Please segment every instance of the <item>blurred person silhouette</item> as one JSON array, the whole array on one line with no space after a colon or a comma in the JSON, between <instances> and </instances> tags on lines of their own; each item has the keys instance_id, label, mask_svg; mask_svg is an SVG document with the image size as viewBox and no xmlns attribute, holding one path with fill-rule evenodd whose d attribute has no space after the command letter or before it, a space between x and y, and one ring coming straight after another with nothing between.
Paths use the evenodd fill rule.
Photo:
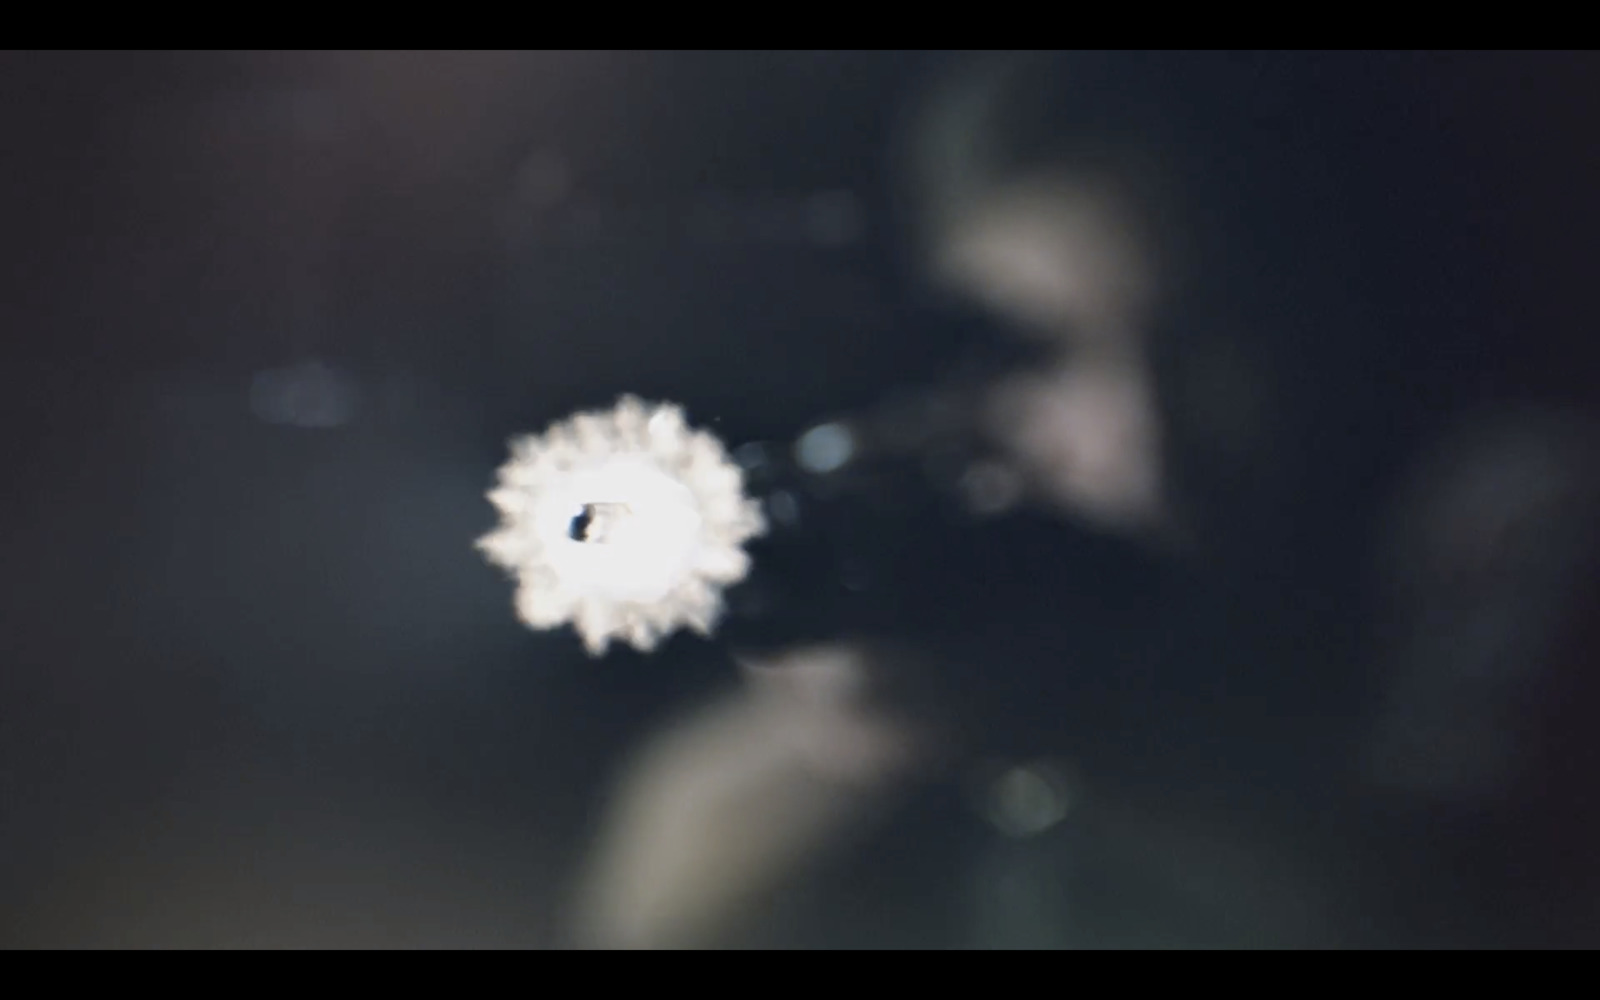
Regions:
<instances>
[{"instance_id":1,"label":"blurred person silhouette","mask_svg":"<svg viewBox=\"0 0 1600 1000\"><path fill-rule=\"evenodd\" d=\"M1419 320L1432 305L1400 247L1448 249L1449 235L1428 230L1437 193L1407 187L1428 172L1405 159L1404 116L1385 114L1372 60L1299 55L1031 53L981 57L936 83L907 130L901 181L916 258L939 289L980 305L1034 349L1029 365L988 385L977 412L1027 499L991 531L945 548L905 520L902 545L938 550L905 629L743 657L749 685L648 748L623 786L583 895L586 941L611 946L766 944L1042 947L1270 947L1594 943L1594 885L1581 713L1594 693L1582 670L1584 603L1596 566L1594 436L1585 417L1483 397L1481 377L1497 360L1480 328Z\"/></svg>"}]
</instances>

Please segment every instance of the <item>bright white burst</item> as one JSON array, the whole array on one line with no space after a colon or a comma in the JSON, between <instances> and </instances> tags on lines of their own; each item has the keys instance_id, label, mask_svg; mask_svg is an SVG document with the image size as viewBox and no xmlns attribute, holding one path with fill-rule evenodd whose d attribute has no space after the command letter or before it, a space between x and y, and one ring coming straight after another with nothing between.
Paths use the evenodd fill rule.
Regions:
<instances>
[{"instance_id":1,"label":"bright white burst","mask_svg":"<svg viewBox=\"0 0 1600 1000\"><path fill-rule=\"evenodd\" d=\"M681 407L647 403L626 395L613 410L580 413L551 426L543 435L526 435L511 441L512 458L499 470L497 487L487 495L503 516L501 527L478 541L478 550L517 578L516 609L521 620L534 629L552 629L571 622L591 656L601 656L614 638L647 652L680 626L708 636L721 613L721 590L745 577L751 560L742 545L766 531L759 504L745 496L743 476L716 436L687 427Z\"/></svg>"}]
</instances>

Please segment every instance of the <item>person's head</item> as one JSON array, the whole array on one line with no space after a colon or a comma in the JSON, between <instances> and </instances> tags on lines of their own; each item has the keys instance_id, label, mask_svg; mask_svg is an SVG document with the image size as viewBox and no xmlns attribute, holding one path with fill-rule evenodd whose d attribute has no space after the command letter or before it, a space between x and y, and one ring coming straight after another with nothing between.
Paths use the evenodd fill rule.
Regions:
<instances>
[{"instance_id":1,"label":"person's head","mask_svg":"<svg viewBox=\"0 0 1600 1000\"><path fill-rule=\"evenodd\" d=\"M1283 549L1316 500L1332 501L1328 488L1353 485L1381 447L1367 432L1384 417L1372 388L1375 330L1355 319L1364 306L1351 216L1341 206L1342 154L1286 56L1069 53L994 55L947 79L923 108L907 146L920 262L935 282L982 306L1040 348L1043 361L993 391L992 429L1032 483L1036 498L1093 527L1148 540L1183 539L1226 549L1240 536Z\"/></svg>"}]
</instances>

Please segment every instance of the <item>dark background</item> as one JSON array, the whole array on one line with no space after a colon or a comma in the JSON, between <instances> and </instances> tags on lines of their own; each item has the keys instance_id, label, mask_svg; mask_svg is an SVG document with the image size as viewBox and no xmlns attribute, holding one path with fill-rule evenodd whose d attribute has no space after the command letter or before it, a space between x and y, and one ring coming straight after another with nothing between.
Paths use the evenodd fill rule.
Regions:
<instances>
[{"instance_id":1,"label":"dark background","mask_svg":"<svg viewBox=\"0 0 1600 1000\"><path fill-rule=\"evenodd\" d=\"M680 400L730 442L792 434L813 419L939 369L925 303L908 277L886 153L903 99L948 56L913 53L9 53L0 55L0 397L6 481L0 527L0 943L12 946L334 945L531 946L552 943L568 866L584 842L610 768L650 721L728 675L713 646L682 638L658 656L586 661L570 634L531 635L511 615L509 586L470 549L493 519L483 495L508 436L626 391ZM1322 56L1327 93L1341 93L1366 166L1393 160L1392 184L1373 189L1372 208L1438 224L1430 241L1391 244L1421 293L1413 316L1440 343L1488 338L1518 347L1508 362L1466 375L1474 390L1584 396L1595 369L1593 279L1600 66L1587 54Z\"/></svg>"}]
</instances>

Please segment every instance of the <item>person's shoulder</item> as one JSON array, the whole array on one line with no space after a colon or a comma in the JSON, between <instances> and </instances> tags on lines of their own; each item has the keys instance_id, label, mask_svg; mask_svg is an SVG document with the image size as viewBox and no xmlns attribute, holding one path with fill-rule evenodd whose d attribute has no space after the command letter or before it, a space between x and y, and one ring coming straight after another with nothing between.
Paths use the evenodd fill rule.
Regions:
<instances>
[{"instance_id":1,"label":"person's shoulder","mask_svg":"<svg viewBox=\"0 0 1600 1000\"><path fill-rule=\"evenodd\" d=\"M1497 830L1498 847L1474 863L1484 878L1520 899L1600 883L1600 870L1580 870L1588 855L1557 844L1592 839L1600 818L1587 793L1597 752L1592 720L1600 707L1600 689L1590 668L1600 617L1600 435L1592 414L1530 404L1489 408L1455 422L1421 455L1397 501L1382 546L1381 697L1362 751L1371 786L1422 813L1472 814ZM1560 909L1553 899L1533 907L1551 914Z\"/></svg>"}]
</instances>

